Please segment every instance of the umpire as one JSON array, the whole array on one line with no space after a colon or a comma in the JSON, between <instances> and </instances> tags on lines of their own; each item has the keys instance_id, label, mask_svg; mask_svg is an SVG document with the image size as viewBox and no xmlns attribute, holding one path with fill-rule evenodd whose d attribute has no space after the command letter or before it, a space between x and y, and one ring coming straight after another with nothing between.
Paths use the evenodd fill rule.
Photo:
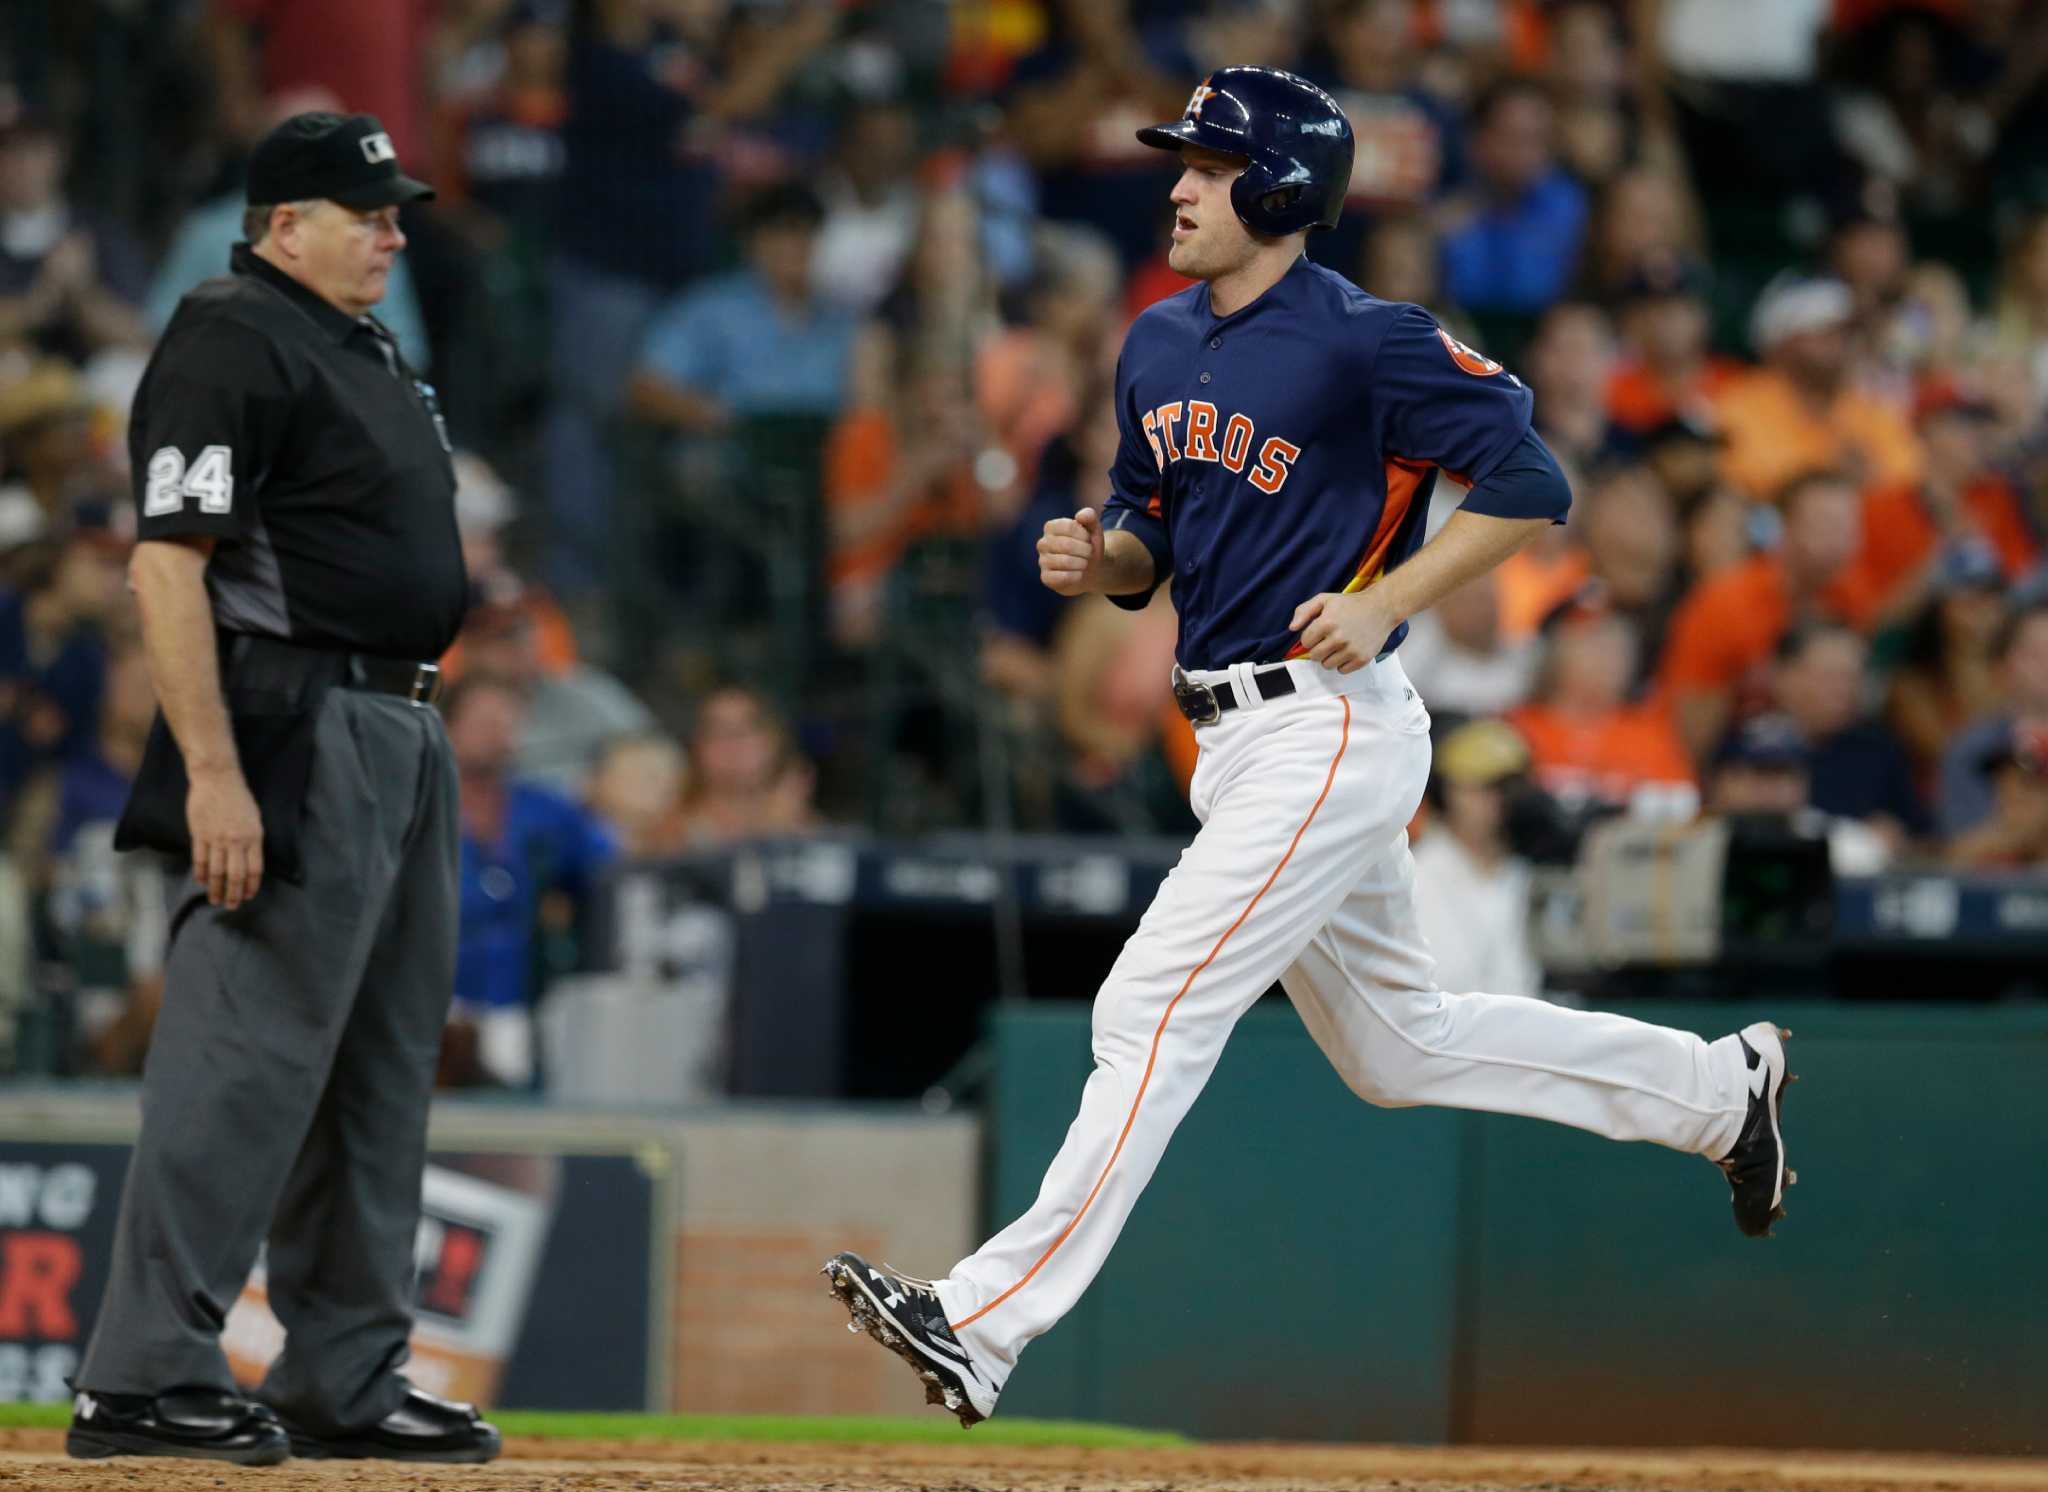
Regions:
<instances>
[{"instance_id":1,"label":"umpire","mask_svg":"<svg viewBox=\"0 0 2048 1492\"><path fill-rule=\"evenodd\" d=\"M390 333L369 315L405 242L397 210L433 192L401 172L388 136L370 115L300 114L268 135L250 160L246 233L229 268L183 298L138 388L129 431L140 523L130 575L161 710L118 839L191 857L191 884L174 913L164 996L143 1078L143 1126L127 1178L105 1298L81 1368L67 1449L75 1456L162 1453L267 1465L289 1455L481 1462L497 1453L499 1434L471 1409L422 1394L405 1377L428 1102L456 962L458 779L433 699L440 657L466 607L450 453L431 390L408 369ZM224 1321L267 1240L267 1297L287 1337L254 1402L239 1393L219 1342Z\"/></svg>"}]
</instances>

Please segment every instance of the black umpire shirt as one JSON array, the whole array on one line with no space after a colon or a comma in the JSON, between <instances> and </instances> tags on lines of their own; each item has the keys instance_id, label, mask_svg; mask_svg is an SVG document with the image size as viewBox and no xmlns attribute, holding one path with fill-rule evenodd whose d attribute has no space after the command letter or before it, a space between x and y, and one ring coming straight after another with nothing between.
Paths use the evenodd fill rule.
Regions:
<instances>
[{"instance_id":1,"label":"black umpire shirt","mask_svg":"<svg viewBox=\"0 0 2048 1492\"><path fill-rule=\"evenodd\" d=\"M218 539L206 575L216 623L221 630L416 661L434 661L451 645L465 610L467 583L454 512L455 480L447 438L431 390L406 367L389 332L371 318L351 318L240 244L233 249L230 275L207 281L184 297L151 358L134 402L129 437L143 540L203 534Z\"/></svg>"}]
</instances>

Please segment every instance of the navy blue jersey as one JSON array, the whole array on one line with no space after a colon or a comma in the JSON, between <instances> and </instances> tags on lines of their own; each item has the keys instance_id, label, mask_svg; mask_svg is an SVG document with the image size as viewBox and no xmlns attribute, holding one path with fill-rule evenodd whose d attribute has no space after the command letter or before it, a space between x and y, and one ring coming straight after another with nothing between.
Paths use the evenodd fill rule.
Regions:
<instances>
[{"instance_id":1,"label":"navy blue jersey","mask_svg":"<svg viewBox=\"0 0 2048 1492\"><path fill-rule=\"evenodd\" d=\"M1190 670L1283 660L1298 649L1288 623L1299 603L1319 593L1359 590L1408 557L1422 541L1429 500L1440 469L1468 486L1484 483L1528 437L1533 396L1517 377L1456 341L1418 306L1384 302L1303 257L1268 292L1230 317L1213 315L1206 283L1149 307L1130 328L1119 363L1115 397L1122 437L1103 521L1145 541L1159 582L1170 578L1180 626L1178 660ZM1506 484L1496 493L1478 485L1464 506L1496 517L1563 517L1561 483L1533 510L1524 492Z\"/></svg>"}]
</instances>

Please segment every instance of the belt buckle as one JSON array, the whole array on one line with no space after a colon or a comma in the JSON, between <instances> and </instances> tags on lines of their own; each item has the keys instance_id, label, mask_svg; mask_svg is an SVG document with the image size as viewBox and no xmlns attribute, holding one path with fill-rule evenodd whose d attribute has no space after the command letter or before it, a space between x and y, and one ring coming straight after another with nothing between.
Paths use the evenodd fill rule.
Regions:
<instances>
[{"instance_id":1,"label":"belt buckle","mask_svg":"<svg viewBox=\"0 0 2048 1492\"><path fill-rule=\"evenodd\" d=\"M1220 719L1221 712L1216 693L1212 686L1189 678L1177 664L1172 674L1172 687L1178 708L1193 724L1202 725L1214 723Z\"/></svg>"},{"instance_id":2,"label":"belt buckle","mask_svg":"<svg viewBox=\"0 0 2048 1492\"><path fill-rule=\"evenodd\" d=\"M438 692L440 677L440 666L435 663L422 663L417 665L413 682L406 697L408 702L416 706L422 706L432 703Z\"/></svg>"}]
</instances>

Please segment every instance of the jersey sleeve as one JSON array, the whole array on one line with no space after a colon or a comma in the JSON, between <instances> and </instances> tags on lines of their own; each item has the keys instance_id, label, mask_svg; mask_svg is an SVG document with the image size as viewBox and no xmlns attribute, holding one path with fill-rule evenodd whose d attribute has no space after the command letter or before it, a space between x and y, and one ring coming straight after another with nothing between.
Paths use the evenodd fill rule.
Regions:
<instances>
[{"instance_id":1,"label":"jersey sleeve","mask_svg":"<svg viewBox=\"0 0 2048 1492\"><path fill-rule=\"evenodd\" d=\"M233 540L252 525L260 484L284 444L291 405L284 369L273 347L254 329L221 318L183 324L175 320L138 389L129 436L139 540L197 535Z\"/></svg>"},{"instance_id":2,"label":"jersey sleeve","mask_svg":"<svg viewBox=\"0 0 2048 1492\"><path fill-rule=\"evenodd\" d=\"M1123 530L1142 541L1153 562L1153 583L1143 591L1108 597L1115 605L1135 611L1146 607L1159 584L1170 578L1174 564L1162 501L1162 479L1158 459L1142 428L1142 417L1135 409L1134 391L1120 359L1116 379L1116 414L1120 435L1117 455L1109 473L1110 494L1103 507L1104 530Z\"/></svg>"},{"instance_id":3,"label":"jersey sleeve","mask_svg":"<svg viewBox=\"0 0 2048 1492\"><path fill-rule=\"evenodd\" d=\"M1384 333L1376 352L1370 383L1377 410L1381 446L1385 459L1432 463L1469 488L1483 482L1519 443L1530 424L1534 396L1522 381L1499 364L1458 342L1420 307L1404 307Z\"/></svg>"},{"instance_id":4,"label":"jersey sleeve","mask_svg":"<svg viewBox=\"0 0 2048 1492\"><path fill-rule=\"evenodd\" d=\"M1466 510L1488 516L1515 519L1548 519L1555 523L1564 523L1571 504L1570 483L1553 455L1535 430L1526 430L1519 441L1468 494L1461 506Z\"/></svg>"}]
</instances>

